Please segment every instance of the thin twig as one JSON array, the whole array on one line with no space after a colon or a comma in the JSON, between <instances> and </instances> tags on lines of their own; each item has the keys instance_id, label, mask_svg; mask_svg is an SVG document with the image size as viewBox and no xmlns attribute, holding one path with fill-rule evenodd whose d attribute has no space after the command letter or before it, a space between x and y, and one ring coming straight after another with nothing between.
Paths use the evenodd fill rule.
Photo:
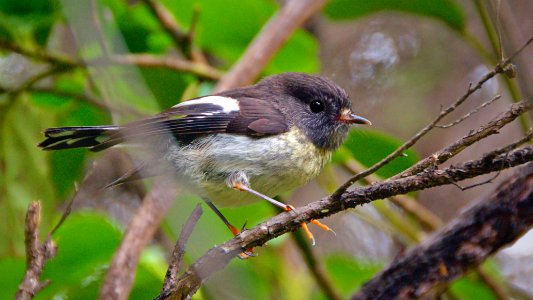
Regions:
<instances>
[{"instance_id":1,"label":"thin twig","mask_svg":"<svg viewBox=\"0 0 533 300\"><path fill-rule=\"evenodd\" d=\"M288 0L282 7L277 14L272 17L248 47L237 63L232 68L218 83L215 89L215 93L230 89L247 85L253 82L260 74L263 69L294 32L300 26L313 15L319 11L325 4L327 0Z\"/></svg>"},{"instance_id":2,"label":"thin twig","mask_svg":"<svg viewBox=\"0 0 533 300\"><path fill-rule=\"evenodd\" d=\"M111 62L123 65L136 65L142 67L159 68L163 68L178 72L188 72L209 80L218 80L223 76L223 72L206 64L193 62L172 57L164 56L158 56L147 54L141 54L137 55L111 55ZM70 68L84 68L93 65L107 65L108 61L105 59L100 59L89 61L87 63L62 56L49 53L46 49L40 49L33 51L28 50L4 40L0 39L0 49L4 49L18 53L31 58L55 65L61 70L67 70Z\"/></svg>"},{"instance_id":3,"label":"thin twig","mask_svg":"<svg viewBox=\"0 0 533 300\"><path fill-rule=\"evenodd\" d=\"M74 195L65 209L60 220L48 234L42 245L39 240L39 228L41 216L41 205L39 201L31 202L28 207L26 215L25 230L26 266L26 271L18 290L15 299L20 300L28 300L33 298L38 292L49 284L49 280L41 281L40 278L46 262L56 255L57 248L51 237L64 222L70 214L75 195Z\"/></svg>"},{"instance_id":4,"label":"thin twig","mask_svg":"<svg viewBox=\"0 0 533 300\"><path fill-rule=\"evenodd\" d=\"M28 57L44 62L51 64L69 67L80 66L79 62L76 61L64 56L53 54L45 49L40 49L32 50L26 49L16 44L11 42L4 39L0 39L0 49L8 50L22 55Z\"/></svg>"},{"instance_id":5,"label":"thin twig","mask_svg":"<svg viewBox=\"0 0 533 300\"><path fill-rule=\"evenodd\" d=\"M167 33L173 40L175 45L180 49L183 50L185 46L189 41L188 35L183 31L175 20L173 15L158 1L154 0L143 0L144 4L145 3ZM188 54L184 52L185 56Z\"/></svg>"},{"instance_id":6,"label":"thin twig","mask_svg":"<svg viewBox=\"0 0 533 300\"><path fill-rule=\"evenodd\" d=\"M460 153L469 146L480 140L485 138L490 135L498 133L501 128L513 121L519 116L533 107L533 103L529 101L523 101L510 105L508 110L503 113L499 118L491 121L465 136L445 148L418 162L413 166L392 178L396 178L410 176L422 171L428 167L441 164Z\"/></svg>"},{"instance_id":7,"label":"thin twig","mask_svg":"<svg viewBox=\"0 0 533 300\"><path fill-rule=\"evenodd\" d=\"M466 100L476 91L480 89L487 81L496 75L504 72L509 63L529 45L533 40L533 36L531 36L524 44L506 59L498 63L493 70L484 75L474 87L470 84L465 94L462 95L458 100L448 107L440 112L440 113L431 123L427 125L414 136L386 157L365 171L355 175L339 188L332 196L333 198L337 198L352 185L360 179L365 177L373 173L400 155L406 150L413 146L416 142L432 129L439 121L453 111Z\"/></svg>"},{"instance_id":8,"label":"thin twig","mask_svg":"<svg viewBox=\"0 0 533 300\"><path fill-rule=\"evenodd\" d=\"M441 170L431 169L417 175L373 184L367 187L357 189L343 193L340 198L327 197L290 212L284 212L248 230L242 232L231 240L210 250L192 265L186 271L179 279L178 289L181 295L192 295L198 290L203 282L212 274L224 268L230 260L245 249L260 246L270 240L287 232L299 229L301 224L312 219L320 219L350 208L358 206L372 201L410 192L448 184L499 170L499 166L504 162L506 167L511 167L530 162L533 158L533 146L526 147L512 151L507 155L499 155L490 159L487 157L492 157L491 152L480 159L463 163Z\"/></svg>"},{"instance_id":9,"label":"thin twig","mask_svg":"<svg viewBox=\"0 0 533 300\"><path fill-rule=\"evenodd\" d=\"M26 262L26 272L17 292L15 299L31 299L43 288L43 284L39 279L46 261L42 246L39 241L39 228L41 213L41 203L36 201L29 204L26 215L25 232Z\"/></svg>"},{"instance_id":10,"label":"thin twig","mask_svg":"<svg viewBox=\"0 0 533 300\"><path fill-rule=\"evenodd\" d=\"M181 268L183 262L183 258L185 253L185 247L188 240L193 231L196 224L203 213L201 205L202 204L198 204L193 211L182 228L179 238L174 247L170 264L166 274L160 295L154 299L164 299L173 292L175 292L174 288L177 285L178 273Z\"/></svg>"},{"instance_id":11,"label":"thin twig","mask_svg":"<svg viewBox=\"0 0 533 300\"><path fill-rule=\"evenodd\" d=\"M202 78L213 80L218 80L223 76L222 72L206 64L202 64L167 56L159 56L148 54L125 54L123 55L114 55L110 58L112 63L126 65L135 65L140 67L159 68L163 68L179 72L190 72ZM100 61L93 61L88 64L100 64Z\"/></svg>"},{"instance_id":12,"label":"thin twig","mask_svg":"<svg viewBox=\"0 0 533 300\"><path fill-rule=\"evenodd\" d=\"M482 109L491 104L497 100L501 98L501 96L500 95L496 95L496 96L489 100L483 103L479 106L475 108L460 118L451 123L443 125L438 124L434 126L440 128L444 129L449 128L458 124L462 122L474 114L478 112Z\"/></svg>"}]
</instances>

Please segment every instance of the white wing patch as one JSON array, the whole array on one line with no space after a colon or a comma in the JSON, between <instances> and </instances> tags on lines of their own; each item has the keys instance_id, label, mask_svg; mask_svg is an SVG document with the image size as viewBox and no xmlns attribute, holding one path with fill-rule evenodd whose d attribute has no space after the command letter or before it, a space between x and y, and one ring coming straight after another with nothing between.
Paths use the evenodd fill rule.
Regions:
<instances>
[{"instance_id":1,"label":"white wing patch","mask_svg":"<svg viewBox=\"0 0 533 300\"><path fill-rule=\"evenodd\" d=\"M211 104L219 106L222 108L222 112L227 113L233 112L235 111L239 111L239 104L237 100L233 98L220 96L208 96L197 99L186 101L178 104L173 107L180 107L189 105L202 104Z\"/></svg>"}]
</instances>

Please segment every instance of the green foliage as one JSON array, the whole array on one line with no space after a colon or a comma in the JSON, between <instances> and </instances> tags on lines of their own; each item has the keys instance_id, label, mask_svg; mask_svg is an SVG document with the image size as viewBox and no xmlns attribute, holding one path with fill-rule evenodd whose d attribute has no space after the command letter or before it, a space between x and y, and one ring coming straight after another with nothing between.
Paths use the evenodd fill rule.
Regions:
<instances>
[{"instance_id":1,"label":"green foliage","mask_svg":"<svg viewBox=\"0 0 533 300\"><path fill-rule=\"evenodd\" d=\"M442 21L452 28L459 31L464 30L465 24L465 14L460 6L453 0L378 0L374 1L356 0L334 0L329 2L325 9L326 15L331 18L337 20L353 19L381 11L398 11L412 13L424 16L435 18Z\"/></svg>"},{"instance_id":2,"label":"green foliage","mask_svg":"<svg viewBox=\"0 0 533 300\"><path fill-rule=\"evenodd\" d=\"M233 64L241 55L257 33L277 9L275 2L263 0L226 1L210 0L203 0L197 1L193 0L179 1L164 0L163 2L174 14L179 22L189 28L195 8L199 13L199 18L197 26L197 36L199 45L208 52L213 53L219 58L223 60L227 66ZM314 38L303 30L299 29L278 54L264 72L270 74L290 71L317 72L319 67L317 58L318 50L317 44Z\"/></svg>"},{"instance_id":3,"label":"green foliage","mask_svg":"<svg viewBox=\"0 0 533 300\"><path fill-rule=\"evenodd\" d=\"M489 287L478 279L473 276L469 275L458 280L453 283L451 287L451 292L457 299L462 300L475 300L480 299L489 300L498 299Z\"/></svg>"},{"instance_id":4,"label":"green foliage","mask_svg":"<svg viewBox=\"0 0 533 300\"><path fill-rule=\"evenodd\" d=\"M373 275L377 273L383 266L381 263L376 263L359 261L349 256L338 254L340 255L331 255L326 258L325 262L326 268L333 281L343 294L344 296L348 297L356 291L367 281L371 279Z\"/></svg>"},{"instance_id":5,"label":"green foliage","mask_svg":"<svg viewBox=\"0 0 533 300\"><path fill-rule=\"evenodd\" d=\"M42 277L52 281L49 287L39 294L39 298L44 299L51 298L55 295L60 294L79 299L89 295L96 295L97 291L85 290L82 294L77 291L95 282L100 282L104 273L106 264L108 264L120 240L120 231L104 216L91 213L74 213L69 219L57 232L53 237L57 244L58 250L57 256L46 265Z\"/></svg>"},{"instance_id":6,"label":"green foliage","mask_svg":"<svg viewBox=\"0 0 533 300\"><path fill-rule=\"evenodd\" d=\"M52 27L57 18L56 14L57 6L55 1L49 0L26 0L20 1L0 0L0 38L6 38L19 40L25 42L32 39L40 45L44 45L50 33Z\"/></svg>"},{"instance_id":7,"label":"green foliage","mask_svg":"<svg viewBox=\"0 0 533 300\"><path fill-rule=\"evenodd\" d=\"M403 142L396 138L382 132L366 129L360 129L351 131L344 145L334 155L333 161L339 163L345 162L352 157L361 163L366 166L370 166L380 161L399 147ZM408 168L413 165L420 159L414 150L409 149L405 151L403 156L398 157L384 167L377 171L378 175L384 178L392 176Z\"/></svg>"},{"instance_id":8,"label":"green foliage","mask_svg":"<svg viewBox=\"0 0 533 300\"><path fill-rule=\"evenodd\" d=\"M37 199L43 202L42 235L50 229L60 217L66 201L72 196L74 183L82 181L88 160L97 157L84 150L45 152L35 146L43 139L42 132L47 127L78 125L98 125L131 120L142 114L151 115L171 106L180 100L212 93L215 83L192 74L163 69L102 65L57 72L38 83L40 87L49 87L55 91L25 91L0 97L0 237L0 299L12 299L25 269L23 223L27 203ZM47 47L54 48L50 53L72 52L61 47L65 24L73 27L79 57L87 61L102 59L101 38L113 54L140 53L161 56L181 51L142 1L107 0L85 1L29 0L0 0L0 39L12 42L30 51ZM37 295L37 299L96 299L107 267L123 235L109 216L95 213L78 211L71 215L53 237L58 247L58 255L47 263L42 278L52 283ZM193 14L198 13L195 43L217 69L227 70L238 60L250 43L279 8L274 0L221 1L217 0L162 0L184 32L190 30ZM323 295L306 268L294 268L294 253L287 250L289 234L268 242L268 246L256 249L258 258L245 261L233 260L225 270L211 278L205 290L201 291L208 299L218 297L209 294L209 286L222 285L230 294L235 293L247 299L320 299ZM371 1L331 0L324 12L334 20L352 19L385 10L408 12L437 19L458 31L463 30L466 22L462 8L452 0L389 0ZM288 71L317 73L320 67L318 42L312 33L299 28L275 56L262 75L274 74ZM386 156L402 143L398 138L373 130L358 130L350 133L347 143L334 155L334 163L341 164L353 158L368 167ZM381 263L370 263L342 255L328 255L324 261L327 273L344 296L349 296L383 267ZM159 292L166 269L165 254L158 246L145 248L136 271L135 284L131 294L132 299L153 298ZM187 245L186 261L195 260L208 249L229 239L232 235L212 212L206 209ZM260 202L237 208L223 208L222 213L236 225L252 227L278 212L269 203ZM169 214L165 227L170 240L175 240L183 221L200 199L183 195ZM472 275L456 282L451 289L458 299L490 299L494 295ZM414 151L408 150L405 157L400 157L377 172L381 177L389 177L413 165L419 158ZM335 188L334 168L329 168L321 187L326 193ZM100 17L101 32L96 32L93 16ZM36 72L42 71L46 64L35 61ZM84 95L94 96L102 105L96 105ZM106 110L105 106L113 107L113 114Z\"/></svg>"},{"instance_id":9,"label":"green foliage","mask_svg":"<svg viewBox=\"0 0 533 300\"><path fill-rule=\"evenodd\" d=\"M3 270L0 273L0 299L12 299L16 293L21 280L23 278L25 270L25 259L21 257L17 258L13 257L5 257L0 260L0 270Z\"/></svg>"}]
</instances>

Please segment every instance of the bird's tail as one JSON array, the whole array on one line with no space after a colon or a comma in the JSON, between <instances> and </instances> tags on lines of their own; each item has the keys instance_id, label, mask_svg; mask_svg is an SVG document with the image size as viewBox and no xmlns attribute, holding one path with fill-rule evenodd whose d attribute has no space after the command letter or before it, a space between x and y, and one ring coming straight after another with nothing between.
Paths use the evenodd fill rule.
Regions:
<instances>
[{"instance_id":1,"label":"bird's tail","mask_svg":"<svg viewBox=\"0 0 533 300\"><path fill-rule=\"evenodd\" d=\"M77 148L88 148L92 151L98 151L103 150L120 143L124 141L120 133L120 126L80 126L78 127L69 127L47 128L44 132L46 139L37 146L41 147L44 150L55 150Z\"/></svg>"}]
</instances>

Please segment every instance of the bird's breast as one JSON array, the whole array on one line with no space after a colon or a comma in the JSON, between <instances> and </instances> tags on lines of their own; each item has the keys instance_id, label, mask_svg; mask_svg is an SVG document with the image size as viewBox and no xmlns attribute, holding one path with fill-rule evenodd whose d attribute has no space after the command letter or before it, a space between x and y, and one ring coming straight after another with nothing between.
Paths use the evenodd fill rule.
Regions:
<instances>
[{"instance_id":1,"label":"bird's breast","mask_svg":"<svg viewBox=\"0 0 533 300\"><path fill-rule=\"evenodd\" d=\"M317 147L298 129L292 128L289 132L274 136L258 138L229 134L219 134L204 138L186 147L180 148L176 146L172 159L178 170L198 186L200 192L218 205L228 206L249 204L261 200L254 196L229 188L226 184L227 177L234 172L243 172L248 176L252 189L271 197L298 187L306 183L318 175L331 156L331 152Z\"/></svg>"}]
</instances>

